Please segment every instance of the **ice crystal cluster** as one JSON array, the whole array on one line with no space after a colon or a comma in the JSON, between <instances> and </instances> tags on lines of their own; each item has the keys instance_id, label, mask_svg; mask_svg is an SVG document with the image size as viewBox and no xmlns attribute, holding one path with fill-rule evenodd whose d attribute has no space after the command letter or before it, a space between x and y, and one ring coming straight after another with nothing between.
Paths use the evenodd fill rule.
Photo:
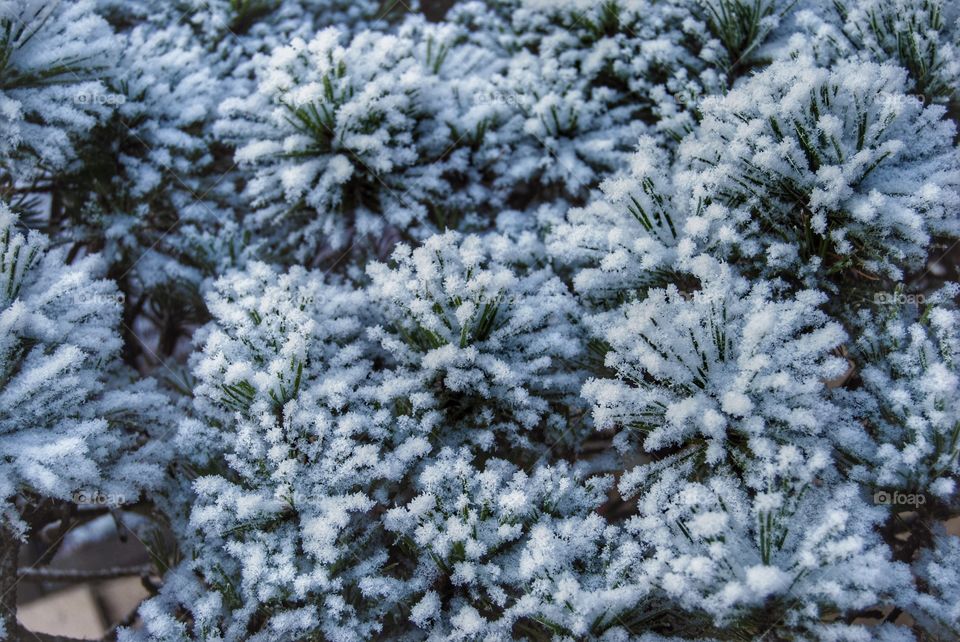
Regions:
<instances>
[{"instance_id":1,"label":"ice crystal cluster","mask_svg":"<svg viewBox=\"0 0 960 642\"><path fill-rule=\"evenodd\" d=\"M942 640L960 638L960 316L955 244L960 240L960 10L947 0L506 0L400 3L287 0L0 0L0 545L0 593L17 586L16 551L57 527L63 533L104 512L150 524L151 595L115 634L124 642L358 640ZM4 596L0 638L28 639Z\"/></svg>"}]
</instances>

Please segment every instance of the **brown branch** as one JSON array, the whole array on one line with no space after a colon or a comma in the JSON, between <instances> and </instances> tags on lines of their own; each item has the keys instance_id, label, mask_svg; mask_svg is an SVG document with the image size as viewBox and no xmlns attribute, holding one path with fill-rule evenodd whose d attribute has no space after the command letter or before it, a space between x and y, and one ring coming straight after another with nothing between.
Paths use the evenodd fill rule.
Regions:
<instances>
[{"instance_id":1,"label":"brown branch","mask_svg":"<svg viewBox=\"0 0 960 642\"><path fill-rule=\"evenodd\" d=\"M17 584L18 580L16 571L20 545L20 540L7 524L0 522L0 628L4 629L8 635L15 635L17 628L16 614L17 602Z\"/></svg>"},{"instance_id":2,"label":"brown branch","mask_svg":"<svg viewBox=\"0 0 960 642\"><path fill-rule=\"evenodd\" d=\"M78 569L52 569L48 567L22 568L18 570L17 575L24 580L36 582L79 582L103 580L131 576L149 575L152 571L151 564L110 567L86 570Z\"/></svg>"}]
</instances>

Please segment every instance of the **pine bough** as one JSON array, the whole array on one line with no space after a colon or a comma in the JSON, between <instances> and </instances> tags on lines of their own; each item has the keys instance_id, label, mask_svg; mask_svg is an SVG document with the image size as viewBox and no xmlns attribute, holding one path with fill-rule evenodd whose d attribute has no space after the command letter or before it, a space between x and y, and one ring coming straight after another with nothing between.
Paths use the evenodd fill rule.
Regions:
<instances>
[{"instance_id":1,"label":"pine bough","mask_svg":"<svg viewBox=\"0 0 960 642\"><path fill-rule=\"evenodd\" d=\"M945 525L960 514L960 285L950 282L949 254L960 235L960 162L955 121L960 73L960 15L939 0L769 2L765 0L498 0L457 3L440 22L373 2L84 0L68 3L0 0L0 513L6 575L18 546L95 495L115 511L144 511L163 534L153 560L162 584L118 637L125 642L197 640L910 640L960 637L960 541ZM16 640L21 628L4 612L0 634Z\"/></svg>"}]
</instances>

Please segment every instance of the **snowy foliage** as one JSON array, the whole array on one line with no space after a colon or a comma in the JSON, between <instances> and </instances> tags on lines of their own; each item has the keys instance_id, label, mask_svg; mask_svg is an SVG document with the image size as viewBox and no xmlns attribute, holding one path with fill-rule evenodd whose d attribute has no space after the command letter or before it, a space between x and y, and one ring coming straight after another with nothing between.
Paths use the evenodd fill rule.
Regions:
<instances>
[{"instance_id":1,"label":"snowy foliage","mask_svg":"<svg viewBox=\"0 0 960 642\"><path fill-rule=\"evenodd\" d=\"M408 432L398 432L389 409L379 405L371 393L373 345L363 340L365 294L324 282L321 275L297 268L281 276L265 264L253 263L248 270L221 278L208 303L217 323L204 333L204 342L194 359L194 410L180 427L176 447L196 463L195 498L189 515L189 542L197 553L183 582L201 582L206 596L199 604L182 603L196 610L193 634L199 638L266 639L281 633L303 635L316 629L335 639L363 639L376 627L375 615L386 608L355 595L359 580L378 573L386 561L386 552L380 549L375 507L392 502L413 463L431 449L428 442L412 423ZM187 591L175 582L169 590ZM173 596L178 601L189 592Z\"/></svg>"},{"instance_id":2,"label":"snowy foliage","mask_svg":"<svg viewBox=\"0 0 960 642\"><path fill-rule=\"evenodd\" d=\"M163 445L156 421L165 400L146 383L121 388L125 375L115 362L121 345L118 329L122 298L113 283L101 278L102 262L93 255L66 265L63 249L48 249L48 239L34 230L25 234L18 226L18 219L5 204L0 204L0 250L2 254L2 313L3 339L1 356L2 386L0 393L0 459L3 473L0 491L2 514L19 529L23 528L14 503L19 494L68 500L79 495L101 494L115 504L136 500L142 487L156 486L162 473ZM138 436L159 439L143 445ZM125 430L131 422L134 430Z\"/></svg>"},{"instance_id":3,"label":"snowy foliage","mask_svg":"<svg viewBox=\"0 0 960 642\"><path fill-rule=\"evenodd\" d=\"M863 60L878 62L892 62L904 68L909 74L910 90L925 102L945 103L955 97L960 76L960 15L951 3L940 0L898 0L883 2L879 0L860 0L856 2L835 2L805 9L797 13L797 26L809 36L805 45L826 62L849 56Z\"/></svg>"},{"instance_id":4,"label":"snowy foliage","mask_svg":"<svg viewBox=\"0 0 960 642\"><path fill-rule=\"evenodd\" d=\"M960 538L940 533L935 538L935 546L923 554L916 564L916 572L918 577L927 584L927 590L916 595L917 617L924 622L925 628L934 634L946 639L960 635L960 606L955 598L957 591L960 587L960 569L957 564L960 559Z\"/></svg>"},{"instance_id":5,"label":"snowy foliage","mask_svg":"<svg viewBox=\"0 0 960 642\"><path fill-rule=\"evenodd\" d=\"M4 0L0 5L0 131L0 170L14 174L18 180L31 180L47 170L61 170L74 158L77 137L89 131L110 110L96 100L107 92L96 76L118 53L118 44L108 24L94 12L94 0L76 2L36 0Z\"/></svg>"},{"instance_id":6,"label":"snowy foliage","mask_svg":"<svg viewBox=\"0 0 960 642\"><path fill-rule=\"evenodd\" d=\"M224 102L217 135L237 146L236 162L256 170L245 192L257 209L251 227L264 235L270 256L288 256L309 265L323 249L344 250L356 235L378 238L393 233L420 235L443 223L448 211L466 211L478 205L470 200L479 190L458 191L457 176L471 171L471 146L482 144L484 121L457 128L468 115L458 112L453 82L443 82L441 71L448 62L443 34L424 33L387 35L364 31L349 41L337 28L328 28L308 42L298 39L274 51L258 70L257 92Z\"/></svg>"},{"instance_id":7,"label":"snowy foliage","mask_svg":"<svg viewBox=\"0 0 960 642\"><path fill-rule=\"evenodd\" d=\"M292 37L294 30L318 31L327 26L336 25L346 28L365 26L385 17L387 12L380 11L379 3L371 0L298 0L293 2L273 3L256 0L179 0L173 3L177 10L186 15L187 21L201 34L227 38L232 36L235 40Z\"/></svg>"},{"instance_id":8,"label":"snowy foliage","mask_svg":"<svg viewBox=\"0 0 960 642\"><path fill-rule=\"evenodd\" d=\"M724 96L704 99L702 128L682 142L671 174L663 175L671 157L650 138L642 140L626 171L603 182L603 197L569 213L567 222L552 234L552 250L569 262L587 264L577 276L577 289L592 297L672 282L690 268L690 261L702 252L737 264L748 275L786 278L807 286L834 290L833 283L852 272L898 279L923 265L932 236L958 236L957 190L960 185L960 157L952 141L955 129L938 105L924 108L920 100L904 93L904 73L896 68L845 62L835 71L814 67L801 60L777 62Z\"/></svg>"},{"instance_id":9,"label":"snowy foliage","mask_svg":"<svg viewBox=\"0 0 960 642\"><path fill-rule=\"evenodd\" d=\"M691 464L675 465L641 495L638 516L629 520L625 528L652 552L635 572L650 574L657 587L685 611L709 617L720 629L734 622L754 636L780 631L814 637L825 614L868 608L900 588L907 578L907 568L890 562L888 553L871 529L883 517L883 510L863 504L854 485L822 484L830 479L824 453L808 454L793 446L776 447L768 444L745 480L721 467L701 482L684 481Z\"/></svg>"},{"instance_id":10,"label":"snowy foliage","mask_svg":"<svg viewBox=\"0 0 960 642\"><path fill-rule=\"evenodd\" d=\"M491 78L490 101L506 106L511 117L500 128L509 138L512 163L505 178L524 183L534 182L574 202L581 201L604 176L622 165L639 135L652 128L668 139L677 138L693 128L693 109L703 93L723 86L723 73L718 67L719 51L703 18L706 13L693 3L510 1L491 3L500 17L499 28L505 32L496 44L513 54L506 68Z\"/></svg>"},{"instance_id":11,"label":"snowy foliage","mask_svg":"<svg viewBox=\"0 0 960 642\"><path fill-rule=\"evenodd\" d=\"M417 567L408 570L411 579L402 583L394 581L369 587L387 598L401 592L412 605L409 621L432 636L459 639L481 636L507 636L514 626L535 627L538 620L554 614L557 595L545 589L564 590L562 579L550 577L574 562L589 565L595 552L595 532L604 530L603 520L588 510L603 502L607 479L593 477L585 486L565 463L556 468L538 467L529 474L502 460L488 460L484 469L476 470L468 453L443 449L418 477L419 494L406 505L388 511L383 519L386 529L401 536L401 543L417 553ZM558 619L576 619L585 615L564 613Z\"/></svg>"},{"instance_id":12,"label":"snowy foliage","mask_svg":"<svg viewBox=\"0 0 960 642\"><path fill-rule=\"evenodd\" d=\"M136 513L153 565L152 594L118 636L123 642L341 640L927 640L960 636L956 520L960 515L960 297L954 244L960 236L960 160L955 119L960 67L960 10L944 0L501 0L421 3L331 0L0 0L0 545L0 638L22 638L9 597L18 577L10 554L109 507L117 520Z\"/></svg>"},{"instance_id":13,"label":"snowy foliage","mask_svg":"<svg viewBox=\"0 0 960 642\"><path fill-rule=\"evenodd\" d=\"M690 215L683 225L692 242L727 259L753 261L762 272L812 274L858 270L894 278L922 266L931 235L958 235L956 194L960 178L960 158L952 142L956 127L944 119L942 107L924 107L920 100L905 93L905 73L895 67L844 61L831 70L811 66L804 58L775 63L723 97L710 97L703 102L704 121L698 133L685 140L679 153L684 166L676 180L683 186L681 207Z\"/></svg>"},{"instance_id":14,"label":"snowy foliage","mask_svg":"<svg viewBox=\"0 0 960 642\"><path fill-rule=\"evenodd\" d=\"M676 282L688 268L697 246L684 234L683 213L674 203L671 176L662 170L670 167L670 153L658 146L655 138L643 136L628 163L629 169L606 179L601 185L601 189L587 205L569 209L565 220L554 226L548 238L549 252L559 260L577 267L574 282L577 292L590 299L615 299L632 296L648 287Z\"/></svg>"},{"instance_id":15,"label":"snowy foliage","mask_svg":"<svg viewBox=\"0 0 960 642\"><path fill-rule=\"evenodd\" d=\"M594 332L609 348L604 362L618 374L616 379L593 379L584 386L583 393L593 404L597 428L624 428L620 441L625 446L628 436L635 433L648 453L680 446L712 466L744 449L755 449L754 440L804 444L822 437L828 428L842 435L843 419L841 411L824 398L825 381L841 376L847 368L846 362L831 353L845 338L842 328L817 309L824 296L807 290L780 302L768 284L759 282L749 289L747 282L725 273L705 276L700 290L684 294L675 286L649 291L644 299L591 319Z\"/></svg>"},{"instance_id":16,"label":"snowy foliage","mask_svg":"<svg viewBox=\"0 0 960 642\"><path fill-rule=\"evenodd\" d=\"M551 446L571 437L579 422L575 398L581 380L575 364L583 356L575 326L579 308L561 280L546 267L523 275L492 259L477 236L461 238L454 232L433 236L415 250L401 244L394 253L395 269L375 262L370 268L372 298L385 304L390 325L374 327L369 333L396 361L396 370L387 378L388 389L406 390L411 413L440 433L445 445L471 443L483 451Z\"/></svg>"},{"instance_id":17,"label":"snowy foliage","mask_svg":"<svg viewBox=\"0 0 960 642\"><path fill-rule=\"evenodd\" d=\"M960 447L960 410L958 406L958 361L960 357L960 315L951 301L958 291L954 285L936 293L929 304L918 310L916 306L891 303L881 307L881 315L860 332L856 359L864 364L860 376L863 382L863 388L850 394L849 401L865 422L873 428L876 445L856 444L860 448L849 448L852 457L861 458L878 486L912 492L922 490L947 502L955 495Z\"/></svg>"},{"instance_id":18,"label":"snowy foliage","mask_svg":"<svg viewBox=\"0 0 960 642\"><path fill-rule=\"evenodd\" d=\"M205 53L186 26L178 25L156 30L140 25L125 36L128 55L116 81L108 82L114 106L110 117L92 132L92 139L80 148L87 163L68 176L69 192L65 197L68 211L76 223L69 237L103 253L111 265L119 266L130 283L130 294L140 295L171 281L194 283L233 262L227 251L237 230L229 199L218 199L222 168L216 169L209 130L218 98L218 85L206 63Z\"/></svg>"}]
</instances>

